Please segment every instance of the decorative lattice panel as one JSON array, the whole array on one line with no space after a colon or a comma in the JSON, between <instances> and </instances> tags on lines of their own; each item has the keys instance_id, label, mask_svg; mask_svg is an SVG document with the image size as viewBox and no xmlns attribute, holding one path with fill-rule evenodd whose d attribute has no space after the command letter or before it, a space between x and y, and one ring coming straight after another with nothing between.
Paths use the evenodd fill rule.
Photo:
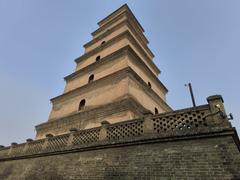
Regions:
<instances>
[{"instance_id":1,"label":"decorative lattice panel","mask_svg":"<svg viewBox=\"0 0 240 180\"><path fill-rule=\"evenodd\" d=\"M28 147L26 151L26 153L28 153L32 154L37 153L41 151L44 143L44 140L39 140L31 142L28 144Z\"/></svg>"},{"instance_id":2,"label":"decorative lattice panel","mask_svg":"<svg viewBox=\"0 0 240 180\"><path fill-rule=\"evenodd\" d=\"M186 112L177 114L160 116L153 118L153 121L154 131L158 133L169 131L192 129L201 127L205 127L208 126L207 122L205 116L206 118L207 111L188 111L190 112Z\"/></svg>"},{"instance_id":3,"label":"decorative lattice panel","mask_svg":"<svg viewBox=\"0 0 240 180\"><path fill-rule=\"evenodd\" d=\"M111 126L107 128L107 139L109 140L120 139L124 138L129 137L139 136L143 134L143 121L133 121L135 122L130 122L122 124Z\"/></svg>"},{"instance_id":4,"label":"decorative lattice panel","mask_svg":"<svg viewBox=\"0 0 240 180\"><path fill-rule=\"evenodd\" d=\"M96 142L99 140L99 135L100 129L98 128L96 129L91 129L83 131L77 132L78 133L74 134L73 143L74 145L85 144Z\"/></svg>"},{"instance_id":5,"label":"decorative lattice panel","mask_svg":"<svg viewBox=\"0 0 240 180\"><path fill-rule=\"evenodd\" d=\"M47 150L59 150L67 146L68 141L69 137L69 134L65 134L67 135L64 135L53 137L49 139L48 140Z\"/></svg>"},{"instance_id":6,"label":"decorative lattice panel","mask_svg":"<svg viewBox=\"0 0 240 180\"><path fill-rule=\"evenodd\" d=\"M10 149L11 148L8 148L0 150L0 158L3 158L7 156Z\"/></svg>"},{"instance_id":7,"label":"decorative lattice panel","mask_svg":"<svg viewBox=\"0 0 240 180\"><path fill-rule=\"evenodd\" d=\"M12 148L11 155L15 155L22 154L25 146L25 144L20 144L22 145L18 145Z\"/></svg>"}]
</instances>

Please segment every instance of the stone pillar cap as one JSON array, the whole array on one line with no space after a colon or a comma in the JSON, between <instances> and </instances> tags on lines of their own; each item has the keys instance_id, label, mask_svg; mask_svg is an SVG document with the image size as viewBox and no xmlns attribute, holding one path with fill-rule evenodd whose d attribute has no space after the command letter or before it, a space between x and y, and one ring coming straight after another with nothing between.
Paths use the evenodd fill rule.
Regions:
<instances>
[{"instance_id":1,"label":"stone pillar cap","mask_svg":"<svg viewBox=\"0 0 240 180\"><path fill-rule=\"evenodd\" d=\"M45 134L46 138L50 138L54 136L51 134L46 134L46 136Z\"/></svg>"},{"instance_id":2,"label":"stone pillar cap","mask_svg":"<svg viewBox=\"0 0 240 180\"><path fill-rule=\"evenodd\" d=\"M77 132L79 130L76 128L70 128L69 131L72 132Z\"/></svg>"},{"instance_id":3,"label":"stone pillar cap","mask_svg":"<svg viewBox=\"0 0 240 180\"><path fill-rule=\"evenodd\" d=\"M19 143L13 142L12 141L11 146L14 146L18 144Z\"/></svg>"},{"instance_id":4,"label":"stone pillar cap","mask_svg":"<svg viewBox=\"0 0 240 180\"><path fill-rule=\"evenodd\" d=\"M34 140L30 138L29 138L25 140L27 141L25 142L32 142Z\"/></svg>"},{"instance_id":5,"label":"stone pillar cap","mask_svg":"<svg viewBox=\"0 0 240 180\"><path fill-rule=\"evenodd\" d=\"M211 101L219 99L224 103L224 101L221 95L211 95L213 96L209 96L207 99L208 102Z\"/></svg>"},{"instance_id":6,"label":"stone pillar cap","mask_svg":"<svg viewBox=\"0 0 240 180\"><path fill-rule=\"evenodd\" d=\"M107 121L103 121L102 120L101 125L108 125L111 124Z\"/></svg>"}]
</instances>

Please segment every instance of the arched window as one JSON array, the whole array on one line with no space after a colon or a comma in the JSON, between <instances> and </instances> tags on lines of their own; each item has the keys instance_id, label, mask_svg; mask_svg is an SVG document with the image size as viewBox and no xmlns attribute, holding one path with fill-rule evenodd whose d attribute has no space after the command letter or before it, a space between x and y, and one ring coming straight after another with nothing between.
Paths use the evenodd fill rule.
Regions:
<instances>
[{"instance_id":1,"label":"arched window","mask_svg":"<svg viewBox=\"0 0 240 180\"><path fill-rule=\"evenodd\" d=\"M86 101L84 98L82 101L81 99L79 106L79 110L78 108L79 111L84 109Z\"/></svg>"},{"instance_id":2,"label":"arched window","mask_svg":"<svg viewBox=\"0 0 240 180\"><path fill-rule=\"evenodd\" d=\"M159 113L157 108L155 108L155 114L158 114Z\"/></svg>"},{"instance_id":3,"label":"arched window","mask_svg":"<svg viewBox=\"0 0 240 180\"><path fill-rule=\"evenodd\" d=\"M89 76L88 83L92 82L94 79L94 74L93 74Z\"/></svg>"},{"instance_id":4,"label":"arched window","mask_svg":"<svg viewBox=\"0 0 240 180\"><path fill-rule=\"evenodd\" d=\"M103 45L105 42L106 41L102 41L101 45Z\"/></svg>"},{"instance_id":5,"label":"arched window","mask_svg":"<svg viewBox=\"0 0 240 180\"><path fill-rule=\"evenodd\" d=\"M152 87L150 82L148 82L148 86L151 88Z\"/></svg>"},{"instance_id":6,"label":"arched window","mask_svg":"<svg viewBox=\"0 0 240 180\"><path fill-rule=\"evenodd\" d=\"M101 58L101 56L97 56L96 59L96 61L99 61Z\"/></svg>"}]
</instances>

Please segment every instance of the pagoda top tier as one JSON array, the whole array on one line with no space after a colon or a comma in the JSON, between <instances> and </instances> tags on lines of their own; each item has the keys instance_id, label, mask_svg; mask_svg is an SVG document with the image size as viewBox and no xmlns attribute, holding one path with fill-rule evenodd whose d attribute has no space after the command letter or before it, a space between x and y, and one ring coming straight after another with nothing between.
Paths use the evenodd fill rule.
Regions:
<instances>
[{"instance_id":1,"label":"pagoda top tier","mask_svg":"<svg viewBox=\"0 0 240 180\"><path fill-rule=\"evenodd\" d=\"M140 23L139 23L137 19L134 15L131 10L128 6L129 5L125 4L119 8L109 15L100 21L98 23L99 26L101 27L109 22L114 19L123 14L125 14L129 16L137 25L139 29L141 29L142 32L144 32L144 30Z\"/></svg>"},{"instance_id":2,"label":"pagoda top tier","mask_svg":"<svg viewBox=\"0 0 240 180\"><path fill-rule=\"evenodd\" d=\"M92 35L94 39L99 37L99 36L103 34L107 31L109 31L120 24L126 23L130 24L139 35L144 43L146 44L150 43L144 35L144 30L143 28L128 6L129 5L125 4L119 8L109 15L100 21L98 23L99 27L96 31L92 32Z\"/></svg>"}]
</instances>

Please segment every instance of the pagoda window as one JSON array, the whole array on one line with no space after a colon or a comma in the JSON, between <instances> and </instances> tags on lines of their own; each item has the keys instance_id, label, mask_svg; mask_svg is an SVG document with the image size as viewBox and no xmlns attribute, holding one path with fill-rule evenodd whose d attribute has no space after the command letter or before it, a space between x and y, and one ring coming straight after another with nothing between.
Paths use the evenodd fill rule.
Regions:
<instances>
[{"instance_id":1,"label":"pagoda window","mask_svg":"<svg viewBox=\"0 0 240 180\"><path fill-rule=\"evenodd\" d=\"M101 56L97 56L96 59L96 61L99 61L101 58Z\"/></svg>"},{"instance_id":2,"label":"pagoda window","mask_svg":"<svg viewBox=\"0 0 240 180\"><path fill-rule=\"evenodd\" d=\"M88 83L92 82L94 79L94 74L93 74L89 76Z\"/></svg>"},{"instance_id":3,"label":"pagoda window","mask_svg":"<svg viewBox=\"0 0 240 180\"><path fill-rule=\"evenodd\" d=\"M85 107L86 100L84 99L82 101L81 99L79 106L79 110L78 108L79 111L84 109Z\"/></svg>"},{"instance_id":4,"label":"pagoda window","mask_svg":"<svg viewBox=\"0 0 240 180\"><path fill-rule=\"evenodd\" d=\"M148 82L148 86L151 88L152 87L150 82Z\"/></svg>"},{"instance_id":5,"label":"pagoda window","mask_svg":"<svg viewBox=\"0 0 240 180\"><path fill-rule=\"evenodd\" d=\"M102 45L107 41L102 41L101 45Z\"/></svg>"},{"instance_id":6,"label":"pagoda window","mask_svg":"<svg viewBox=\"0 0 240 180\"><path fill-rule=\"evenodd\" d=\"M155 114L159 114L159 112L157 108L155 106Z\"/></svg>"}]
</instances>

